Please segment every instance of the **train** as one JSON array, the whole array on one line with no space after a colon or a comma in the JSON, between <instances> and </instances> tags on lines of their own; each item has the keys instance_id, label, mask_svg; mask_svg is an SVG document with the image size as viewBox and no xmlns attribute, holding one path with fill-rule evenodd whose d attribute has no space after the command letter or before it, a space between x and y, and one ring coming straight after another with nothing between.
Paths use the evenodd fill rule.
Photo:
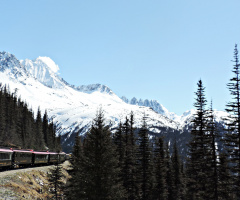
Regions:
<instances>
[{"instance_id":1,"label":"train","mask_svg":"<svg viewBox=\"0 0 240 200\"><path fill-rule=\"evenodd\" d=\"M62 163L66 160L68 156L67 154L63 152L59 152L39 151L29 150L6 148L0 148L0 170L7 169L12 169L16 168L27 167L45 165L49 165L53 164Z\"/></svg>"}]
</instances>

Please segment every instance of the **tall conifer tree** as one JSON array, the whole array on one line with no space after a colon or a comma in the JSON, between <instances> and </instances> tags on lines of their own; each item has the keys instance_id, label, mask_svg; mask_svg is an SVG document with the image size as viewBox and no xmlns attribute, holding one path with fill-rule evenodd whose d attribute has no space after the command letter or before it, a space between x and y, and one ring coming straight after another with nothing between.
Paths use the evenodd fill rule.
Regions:
<instances>
[{"instance_id":1,"label":"tall conifer tree","mask_svg":"<svg viewBox=\"0 0 240 200\"><path fill-rule=\"evenodd\" d=\"M104 199L116 199L116 200L124 198L124 190L122 186L122 183L119 178L119 174L120 170L118 167L118 158L116 155L116 148L112 140L111 133L109 127L104 124L103 112L100 110L97 115L89 132L86 136L84 144L84 169L86 184L86 188L85 193L88 198L93 200Z\"/></svg>"},{"instance_id":2,"label":"tall conifer tree","mask_svg":"<svg viewBox=\"0 0 240 200\"><path fill-rule=\"evenodd\" d=\"M231 170L233 175L233 192L236 193L238 199L240 199L240 68L238 50L237 45L235 45L234 52L233 69L232 71L234 75L230 80L230 81L227 85L232 96L232 101L227 104L226 106L227 106L226 110L230 115L227 122L228 128L228 130L225 136L224 140L227 151L229 155L230 161Z\"/></svg>"},{"instance_id":3,"label":"tall conifer tree","mask_svg":"<svg viewBox=\"0 0 240 200\"><path fill-rule=\"evenodd\" d=\"M154 190L154 199L159 200L167 200L167 191L166 174L167 170L166 163L166 158L165 160L166 155L164 146L163 137L162 139L161 137L157 139L155 143L154 156L154 162L155 174L156 182Z\"/></svg>"},{"instance_id":4,"label":"tall conifer tree","mask_svg":"<svg viewBox=\"0 0 240 200\"><path fill-rule=\"evenodd\" d=\"M43 122L42 124L42 128L44 139L44 141L47 147L50 148L51 142L50 142L52 138L49 137L48 128L48 117L46 109L45 111L42 122Z\"/></svg>"},{"instance_id":5,"label":"tall conifer tree","mask_svg":"<svg viewBox=\"0 0 240 200\"><path fill-rule=\"evenodd\" d=\"M173 147L172 163L173 181L173 199L178 200L184 199L184 187L182 171L181 160L178 151L176 142L175 140Z\"/></svg>"},{"instance_id":6,"label":"tall conifer tree","mask_svg":"<svg viewBox=\"0 0 240 200\"><path fill-rule=\"evenodd\" d=\"M35 123L35 149L37 149L37 148L41 150L42 148L43 150L45 145L44 141L43 130L43 126L42 121L40 108L38 108L37 117Z\"/></svg>"},{"instance_id":7,"label":"tall conifer tree","mask_svg":"<svg viewBox=\"0 0 240 200\"><path fill-rule=\"evenodd\" d=\"M209 144L207 144L205 145L209 145L209 151L205 152L207 153L206 157L207 161L207 165L208 169L207 173L208 175L206 181L208 185L206 189L206 195L207 195L209 199L218 200L218 159L217 157L219 153L216 144L217 146L217 141L218 135L215 121L214 120L214 115L212 105L212 101L211 104L210 108L208 112L208 113L207 134L209 138Z\"/></svg>"},{"instance_id":8,"label":"tall conifer tree","mask_svg":"<svg viewBox=\"0 0 240 200\"><path fill-rule=\"evenodd\" d=\"M67 194L67 199L72 200L84 199L88 199L85 192L86 188L86 183L84 167L85 166L84 164L85 160L83 156L84 156L83 149L82 140L81 142L81 137L77 134L75 138L75 143L73 148L71 164L72 165L72 169L70 172L70 173L72 177L69 182L71 182L70 183L66 192Z\"/></svg>"},{"instance_id":9,"label":"tall conifer tree","mask_svg":"<svg viewBox=\"0 0 240 200\"><path fill-rule=\"evenodd\" d=\"M226 153L222 152L219 156L218 176L218 195L219 199L224 200L234 199L231 193L231 188L232 184L231 181L231 177L230 173L231 173L229 169L229 164L228 159Z\"/></svg>"},{"instance_id":10,"label":"tall conifer tree","mask_svg":"<svg viewBox=\"0 0 240 200\"><path fill-rule=\"evenodd\" d=\"M193 128L191 132L192 139L189 143L189 148L187 164L188 186L187 184L188 191L187 196L188 194L188 199L207 199L206 194L206 189L207 169L208 171L206 156L209 149L209 138L207 134L207 118L205 106L207 101L204 93L205 88L203 85L200 79L197 85L198 87L196 94L196 102L193 104L196 108L196 113L193 120Z\"/></svg>"},{"instance_id":11,"label":"tall conifer tree","mask_svg":"<svg viewBox=\"0 0 240 200\"><path fill-rule=\"evenodd\" d=\"M147 125L146 121L146 117L144 115L143 119L143 123L141 128L139 132L139 158L138 156L139 162L139 180L141 191L141 199L146 200L151 200L153 197L154 180L153 171L153 164L152 149L150 146L150 141L149 141Z\"/></svg>"}]
</instances>

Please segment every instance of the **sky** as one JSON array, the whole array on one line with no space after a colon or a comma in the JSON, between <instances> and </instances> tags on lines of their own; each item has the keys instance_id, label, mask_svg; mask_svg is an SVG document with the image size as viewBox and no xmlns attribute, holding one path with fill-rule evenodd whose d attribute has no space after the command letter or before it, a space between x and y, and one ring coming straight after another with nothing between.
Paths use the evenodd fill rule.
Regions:
<instances>
[{"instance_id":1,"label":"sky","mask_svg":"<svg viewBox=\"0 0 240 200\"><path fill-rule=\"evenodd\" d=\"M40 56L50 57L60 68L59 75L69 83L77 86L98 83L106 85L118 96L125 96L131 100L132 97L157 100L170 111L180 115L193 107L198 80L202 79L208 101L213 101L213 109L224 110L227 102L232 100L226 85L233 75L231 71L233 66L233 52L235 44L240 45L240 0L186 0L182 1L176 0L165 1L161 0L88 0L41 0L37 1L27 0L0 0L0 11L1 15L0 28L0 51L5 51L13 54L19 59L35 59Z\"/></svg>"}]
</instances>

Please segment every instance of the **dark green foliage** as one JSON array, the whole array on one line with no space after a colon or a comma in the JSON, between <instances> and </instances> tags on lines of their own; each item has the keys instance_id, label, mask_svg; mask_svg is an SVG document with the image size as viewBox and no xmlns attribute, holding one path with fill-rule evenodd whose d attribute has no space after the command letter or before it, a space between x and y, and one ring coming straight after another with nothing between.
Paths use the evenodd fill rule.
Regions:
<instances>
[{"instance_id":1,"label":"dark green foliage","mask_svg":"<svg viewBox=\"0 0 240 200\"><path fill-rule=\"evenodd\" d=\"M118 165L121 170L120 175L121 173L120 177L123 178L122 176L123 174L123 166L125 154L125 146L126 148L123 132L122 122L121 124L121 121L118 127L116 132L113 137L114 144L116 145L116 153L118 156L119 160Z\"/></svg>"},{"instance_id":2,"label":"dark green foliage","mask_svg":"<svg viewBox=\"0 0 240 200\"><path fill-rule=\"evenodd\" d=\"M214 118L212 106L212 102L211 101L211 106L208 112L207 113L208 117L207 130L207 135L209 138L209 144L205 144L209 146L209 150L206 153L207 167L208 169L206 173L207 173L207 177L206 182L207 182L206 193L209 199L217 200L219 198L218 195L218 159L217 157L219 153L217 148L216 145L218 137L218 134L216 124L214 120Z\"/></svg>"},{"instance_id":3,"label":"dark green foliage","mask_svg":"<svg viewBox=\"0 0 240 200\"><path fill-rule=\"evenodd\" d=\"M46 146L50 148L50 146L52 139L50 135L49 136L48 123L48 119L47 112L46 109L42 120L42 129L45 145L46 143Z\"/></svg>"},{"instance_id":4,"label":"dark green foliage","mask_svg":"<svg viewBox=\"0 0 240 200\"><path fill-rule=\"evenodd\" d=\"M187 164L188 186L187 184L188 191L187 196L188 194L188 199L204 199L208 198L205 193L207 186L207 173L209 169L208 164L207 158L209 147L210 140L207 133L207 117L205 107L207 102L205 98L204 89L201 79L198 83L198 88L196 93L196 101L194 104L197 110L193 121L193 128L191 132L192 138L189 144L189 148Z\"/></svg>"},{"instance_id":5,"label":"dark green foliage","mask_svg":"<svg viewBox=\"0 0 240 200\"><path fill-rule=\"evenodd\" d=\"M37 138L34 138L38 140L38 145L40 149L44 149L44 146L45 142L44 144L43 131L43 122L42 120L40 108L38 108L37 117L35 121L35 129Z\"/></svg>"},{"instance_id":6,"label":"dark green foliage","mask_svg":"<svg viewBox=\"0 0 240 200\"><path fill-rule=\"evenodd\" d=\"M153 161L152 150L148 136L148 131L145 117L144 116L142 126L139 132L139 139L138 137L139 143L138 157L139 167L139 178L141 199L146 200L151 200L153 197L153 192L154 186L155 180L154 182L153 165Z\"/></svg>"},{"instance_id":7,"label":"dark green foliage","mask_svg":"<svg viewBox=\"0 0 240 200\"><path fill-rule=\"evenodd\" d=\"M8 146L20 148L40 150L46 149L47 146L51 151L55 151L57 146L59 150L60 142L55 140L56 136L55 137L56 130L51 128L52 124L48 124L47 113L45 113L43 120L41 117L40 109L37 114L37 118L35 120L32 110L28 109L28 105L19 99L17 99L16 94L10 94L9 90L6 86L4 87L0 87L0 146ZM51 132L51 137L46 135L47 131L49 135Z\"/></svg>"},{"instance_id":8,"label":"dark green foliage","mask_svg":"<svg viewBox=\"0 0 240 200\"><path fill-rule=\"evenodd\" d=\"M124 198L124 191L121 180L119 178L119 174L120 170L118 167L118 158L116 155L116 148L112 141L111 133L108 126L105 126L104 121L103 114L101 110L97 115L90 130L86 135L84 143L84 160L82 163L82 169L84 173L84 180L85 186L83 190L86 198L94 200L103 199L116 199L116 200Z\"/></svg>"},{"instance_id":9,"label":"dark green foliage","mask_svg":"<svg viewBox=\"0 0 240 200\"><path fill-rule=\"evenodd\" d=\"M222 200L226 200L233 199L231 196L231 178L230 174L229 165L227 158L227 156L225 153L221 153L219 157L218 177L218 198Z\"/></svg>"},{"instance_id":10,"label":"dark green foliage","mask_svg":"<svg viewBox=\"0 0 240 200\"><path fill-rule=\"evenodd\" d=\"M83 147L80 136L77 135L75 138L75 144L73 150L71 163L72 167L72 170L68 173L70 173L72 177L68 186L68 188L66 192L67 199L75 200L82 199L87 199L85 193L86 186L85 183L85 174L83 166L84 166L83 161L84 163Z\"/></svg>"},{"instance_id":11,"label":"dark green foliage","mask_svg":"<svg viewBox=\"0 0 240 200\"><path fill-rule=\"evenodd\" d=\"M175 176L173 169L172 161L169 153L169 148L167 144L166 152L166 156L165 160L166 164L166 175L165 173L166 179L167 189L168 195L167 199L170 200L175 200L174 195L174 174Z\"/></svg>"},{"instance_id":12,"label":"dark green foliage","mask_svg":"<svg viewBox=\"0 0 240 200\"><path fill-rule=\"evenodd\" d=\"M51 198L57 200L59 199L63 199L63 188L64 184L62 180L63 175L62 171L62 167L61 165L57 163L54 167L53 169L50 169L50 173L48 175L49 186L50 190L53 195L53 198Z\"/></svg>"},{"instance_id":13,"label":"dark green foliage","mask_svg":"<svg viewBox=\"0 0 240 200\"><path fill-rule=\"evenodd\" d=\"M154 158L155 173L155 177L156 183L154 189L154 199L159 200L166 200L168 195L167 191L166 174L167 170L166 163L166 158L165 160L166 155L164 145L163 138L159 138L155 141Z\"/></svg>"},{"instance_id":14,"label":"dark green foliage","mask_svg":"<svg viewBox=\"0 0 240 200\"><path fill-rule=\"evenodd\" d=\"M182 166L181 159L180 159L177 147L176 140L173 147L173 154L171 158L172 160L172 170L173 178L172 176L173 182L172 180L173 184L172 194L173 198L171 199L177 200L184 199L185 192L184 183L182 168Z\"/></svg>"},{"instance_id":15,"label":"dark green foliage","mask_svg":"<svg viewBox=\"0 0 240 200\"><path fill-rule=\"evenodd\" d=\"M228 126L227 131L224 137L224 141L226 149L228 153L230 163L230 167L233 177L233 192L237 193L237 198L240 199L240 144L240 79L239 75L240 71L239 66L240 66L239 61L239 57L238 52L237 45L235 45L234 53L234 57L233 64L234 62L232 73L233 71L234 76L227 85L232 96L232 101L227 104L226 106L227 106L226 110L230 115L228 119L227 120L227 124Z\"/></svg>"},{"instance_id":16,"label":"dark green foliage","mask_svg":"<svg viewBox=\"0 0 240 200\"><path fill-rule=\"evenodd\" d=\"M133 128L134 121L133 114L131 113L130 117L130 121L126 116L125 124L124 122L122 129L123 130L124 146L124 156L122 169L123 173L122 172L123 180L123 185L126 191L126 195L127 199L131 200L139 198L139 186L137 178L138 173L137 168L137 151L136 140L134 134L134 126Z\"/></svg>"}]
</instances>

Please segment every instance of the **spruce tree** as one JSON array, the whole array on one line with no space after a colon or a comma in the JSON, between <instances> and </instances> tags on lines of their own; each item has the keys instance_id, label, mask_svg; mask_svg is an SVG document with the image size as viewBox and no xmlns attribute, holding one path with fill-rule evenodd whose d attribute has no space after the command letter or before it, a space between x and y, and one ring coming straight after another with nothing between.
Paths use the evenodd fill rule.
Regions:
<instances>
[{"instance_id":1,"label":"spruce tree","mask_svg":"<svg viewBox=\"0 0 240 200\"><path fill-rule=\"evenodd\" d=\"M177 200L184 199L184 187L182 171L181 160L178 151L176 142L175 140L173 147L173 154L171 160L172 158L172 163L173 181L173 199Z\"/></svg>"},{"instance_id":2,"label":"spruce tree","mask_svg":"<svg viewBox=\"0 0 240 200\"><path fill-rule=\"evenodd\" d=\"M166 174L166 178L167 190L168 198L166 199L171 200L175 200L174 197L174 177L172 161L170 155L169 150L169 146L167 143L166 147L166 151L165 149L166 155L166 159L165 157L166 162L166 166L167 170L165 176Z\"/></svg>"},{"instance_id":3,"label":"spruce tree","mask_svg":"<svg viewBox=\"0 0 240 200\"><path fill-rule=\"evenodd\" d=\"M191 133L191 140L189 143L188 157L187 164L187 169L188 181L187 186L188 190L187 194L189 199L207 199L206 193L206 189L207 183L206 184L207 176L207 171L208 171L206 155L209 150L209 138L207 134L207 116L205 107L207 102L205 96L204 92L205 88L200 79L197 85L198 87L196 94L196 102L193 104L196 108L196 113L192 122L193 126Z\"/></svg>"},{"instance_id":4,"label":"spruce tree","mask_svg":"<svg viewBox=\"0 0 240 200\"><path fill-rule=\"evenodd\" d=\"M217 157L219 153L216 145L218 136L216 125L214 119L213 109L212 106L212 102L209 110L207 114L208 115L207 130L207 134L209 138L209 144L205 144L205 145L209 145L209 151L206 152L207 165L208 169L207 173L207 177L206 181L208 185L206 188L206 195L207 195L209 199L218 200L218 159Z\"/></svg>"},{"instance_id":5,"label":"spruce tree","mask_svg":"<svg viewBox=\"0 0 240 200\"><path fill-rule=\"evenodd\" d=\"M145 115L143 118L143 123L141 128L139 132L139 153L138 157L139 161L139 178L141 199L146 200L151 200L153 197L154 180L153 171L153 163L152 150L150 146L150 141L149 141L147 125Z\"/></svg>"},{"instance_id":6,"label":"spruce tree","mask_svg":"<svg viewBox=\"0 0 240 200\"><path fill-rule=\"evenodd\" d=\"M232 96L232 101L227 104L226 106L227 106L226 110L230 115L228 119L227 120L228 130L224 137L224 140L225 146L229 155L231 171L233 176L233 192L236 193L238 199L240 199L240 76L239 78L240 71L239 66L240 66L239 62L239 58L237 45L235 45L234 52L233 69L232 71L234 75L230 80L230 81L227 85Z\"/></svg>"},{"instance_id":7,"label":"spruce tree","mask_svg":"<svg viewBox=\"0 0 240 200\"><path fill-rule=\"evenodd\" d=\"M53 197L55 200L62 199L63 192L63 188L64 184L62 180L63 176L62 167L58 162L54 167L53 169L50 169L50 173L48 175L48 179L51 193L53 194Z\"/></svg>"},{"instance_id":8,"label":"spruce tree","mask_svg":"<svg viewBox=\"0 0 240 200\"><path fill-rule=\"evenodd\" d=\"M219 156L218 176L218 195L219 199L224 200L234 199L233 198L233 196L231 194L232 189L231 188L232 184L231 183L231 177L230 173L231 173L229 169L229 164L228 159L226 153L222 152Z\"/></svg>"},{"instance_id":9,"label":"spruce tree","mask_svg":"<svg viewBox=\"0 0 240 200\"><path fill-rule=\"evenodd\" d=\"M42 128L44 139L44 141L47 147L50 148L50 144L51 138L49 137L48 128L48 117L46 109L45 111L42 122Z\"/></svg>"},{"instance_id":10,"label":"spruce tree","mask_svg":"<svg viewBox=\"0 0 240 200\"><path fill-rule=\"evenodd\" d=\"M124 190L122 186L122 183L119 178L118 158L116 155L116 148L112 140L111 133L109 127L105 125L104 121L103 112L100 110L97 115L90 130L86 135L84 146L84 159L83 166L85 175L86 185L85 193L88 199L96 200L101 199L124 199Z\"/></svg>"},{"instance_id":11,"label":"spruce tree","mask_svg":"<svg viewBox=\"0 0 240 200\"><path fill-rule=\"evenodd\" d=\"M131 113L130 116L130 120L126 117L125 123L122 126L124 146L124 150L123 169L122 167L123 173L123 185L126 191L126 198L130 200L136 199L139 198L139 186L137 180L137 156L137 151L136 140L134 134L134 120L133 113Z\"/></svg>"},{"instance_id":12,"label":"spruce tree","mask_svg":"<svg viewBox=\"0 0 240 200\"><path fill-rule=\"evenodd\" d=\"M122 123L120 122L116 132L113 137L113 140L116 146L116 152L118 156L119 160L118 164L121 171L120 175L123 180L123 167L125 152L125 148L124 139Z\"/></svg>"},{"instance_id":13,"label":"spruce tree","mask_svg":"<svg viewBox=\"0 0 240 200\"><path fill-rule=\"evenodd\" d=\"M4 97L3 92L1 87L0 89L0 144L3 145L4 145L5 137L4 139L5 131L5 125L6 127L5 122L6 124L5 116L6 118L5 114L4 105L5 107L4 102Z\"/></svg>"},{"instance_id":14,"label":"spruce tree","mask_svg":"<svg viewBox=\"0 0 240 200\"><path fill-rule=\"evenodd\" d=\"M167 170L166 161L165 156L166 158L164 145L163 138L159 137L155 142L154 156L154 160L155 176L156 181L154 189L154 199L159 200L167 200L167 195L168 197L167 191L166 174Z\"/></svg>"},{"instance_id":15,"label":"spruce tree","mask_svg":"<svg viewBox=\"0 0 240 200\"><path fill-rule=\"evenodd\" d=\"M70 172L70 174L72 177L69 182L68 188L66 192L67 196L67 199L72 200L84 199L88 199L86 195L85 194L86 185L85 184L85 174L83 166L84 166L84 160L85 162L83 155L83 145L81 139L81 137L77 134L75 138L75 143L73 148L71 164L72 165L72 169Z\"/></svg>"},{"instance_id":16,"label":"spruce tree","mask_svg":"<svg viewBox=\"0 0 240 200\"><path fill-rule=\"evenodd\" d=\"M35 121L35 131L36 131L34 135L35 135L35 141L34 139L35 145L34 143L35 148L33 149L37 149L41 150L44 149L45 146L43 132L43 127L40 108L38 108L37 117Z\"/></svg>"}]
</instances>

